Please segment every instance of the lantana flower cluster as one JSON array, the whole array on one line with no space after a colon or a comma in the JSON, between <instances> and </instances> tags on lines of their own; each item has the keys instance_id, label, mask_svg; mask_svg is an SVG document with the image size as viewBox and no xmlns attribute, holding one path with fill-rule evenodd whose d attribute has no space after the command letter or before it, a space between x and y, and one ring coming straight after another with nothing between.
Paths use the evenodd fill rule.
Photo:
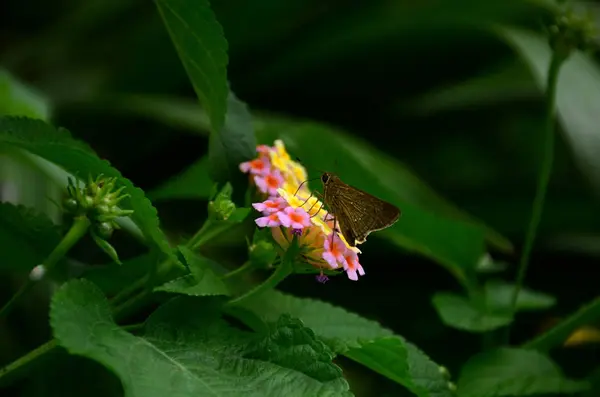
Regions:
<instances>
[{"instance_id":1,"label":"lantana flower cluster","mask_svg":"<svg viewBox=\"0 0 600 397\"><path fill-rule=\"evenodd\" d=\"M257 146L258 158L240 164L241 171L250 175L252 182L264 197L264 201L251 204L263 215L254 221L261 228L270 227L274 239L283 249L287 249L295 234L298 238L302 256L309 264L322 271L316 279L321 282L327 281L327 277L323 274L323 269L343 269L351 280L355 281L365 273L358 259L359 249L349 245L337 228L333 231L334 219L327 211L324 205L308 188L306 171L303 166L292 160L281 140L276 140L273 147L262 145Z\"/></svg>"}]
</instances>

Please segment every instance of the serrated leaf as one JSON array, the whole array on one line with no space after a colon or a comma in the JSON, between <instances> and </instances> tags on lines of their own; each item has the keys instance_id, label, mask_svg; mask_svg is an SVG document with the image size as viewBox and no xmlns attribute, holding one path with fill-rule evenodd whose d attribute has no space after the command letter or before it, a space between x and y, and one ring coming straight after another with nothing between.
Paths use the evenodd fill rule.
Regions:
<instances>
[{"instance_id":1,"label":"serrated leaf","mask_svg":"<svg viewBox=\"0 0 600 397\"><path fill-rule=\"evenodd\" d=\"M432 299L433 304L443 322L448 326L459 329L472 332L485 332L496 329L511 323L513 318L510 314L489 312L484 308L478 306L464 297L450 293L436 293Z\"/></svg>"},{"instance_id":2,"label":"serrated leaf","mask_svg":"<svg viewBox=\"0 0 600 397\"><path fill-rule=\"evenodd\" d=\"M502 348L478 354L470 359L462 368L458 384L458 397L490 397L513 396L525 396L556 393L575 393L585 390L589 386L587 382L568 380L561 372L557 365L552 362L548 357L536 351L512 348Z\"/></svg>"},{"instance_id":3,"label":"serrated leaf","mask_svg":"<svg viewBox=\"0 0 600 397\"><path fill-rule=\"evenodd\" d=\"M13 116L23 116L45 120L49 119L50 113L50 107L47 100L41 95L30 87L25 86L7 71L0 68L0 116L12 115Z\"/></svg>"},{"instance_id":4,"label":"serrated leaf","mask_svg":"<svg viewBox=\"0 0 600 397\"><path fill-rule=\"evenodd\" d=\"M208 0L157 0L156 4L181 60L194 87L196 93L210 118L213 132L219 132L225 123L225 116L227 108L228 87L227 80L227 43L221 26L216 19Z\"/></svg>"},{"instance_id":5,"label":"serrated leaf","mask_svg":"<svg viewBox=\"0 0 600 397\"><path fill-rule=\"evenodd\" d=\"M56 129L52 126L41 121L26 118L4 117L0 119L0 145L7 144L26 150L51 162L63 168L67 171L85 178L88 174L97 175L102 174L106 177L118 177L116 187L125 186L125 192L132 196L122 200L120 205L133 210L132 219L140 228L147 239L168 256L177 261L164 234L160 228L157 212L141 189L137 188L107 161L99 158L85 143L73 139L65 129Z\"/></svg>"},{"instance_id":6,"label":"serrated leaf","mask_svg":"<svg viewBox=\"0 0 600 397\"><path fill-rule=\"evenodd\" d=\"M246 353L245 357L274 363L285 367L294 369L322 382L327 382L339 380L343 378L341 369L332 363L334 355L330 348L316 337L313 331L309 328L305 327L301 320L292 317L283 313L265 338L251 347L250 351Z\"/></svg>"},{"instance_id":7,"label":"serrated leaf","mask_svg":"<svg viewBox=\"0 0 600 397\"><path fill-rule=\"evenodd\" d=\"M274 322L283 314L287 313L302 320L309 327L335 351L344 355L401 384L418 396L423 397L451 397L452 393L448 387L448 383L439 370L439 366L432 361L416 347L374 321L369 320L328 303L312 299L300 298L272 290L246 299L241 306L253 312L266 322ZM383 365L386 361L390 365Z\"/></svg>"},{"instance_id":8,"label":"serrated leaf","mask_svg":"<svg viewBox=\"0 0 600 397\"><path fill-rule=\"evenodd\" d=\"M593 186L600 192L600 161L597 154L600 150L600 135L597 127L600 122L600 69L592 58L578 51L574 51L560 68L557 85L556 100L557 112L568 142L571 146L581 169L590 177ZM545 36L534 32L513 28L503 27L498 30L499 36L510 44L529 66L536 82L541 89L545 91L547 74L552 52Z\"/></svg>"},{"instance_id":9,"label":"serrated leaf","mask_svg":"<svg viewBox=\"0 0 600 397\"><path fill-rule=\"evenodd\" d=\"M230 291L218 275L214 272L209 259L195 253L185 246L180 246L179 249L185 260L190 270L190 273L170 281L163 285L155 289L155 291L160 291L195 296L224 295L229 297Z\"/></svg>"},{"instance_id":10,"label":"serrated leaf","mask_svg":"<svg viewBox=\"0 0 600 397\"><path fill-rule=\"evenodd\" d=\"M153 200L174 199L207 198L210 194L213 184L209 177L208 166L208 158L204 156L194 163L180 174L170 179L165 183L149 193L148 196Z\"/></svg>"},{"instance_id":11,"label":"serrated leaf","mask_svg":"<svg viewBox=\"0 0 600 397\"><path fill-rule=\"evenodd\" d=\"M515 286L513 283L509 283L499 280L489 280L484 287L484 292L486 307L494 311L510 310L512 296ZM552 296L525 288L522 288L519 292L517 299L516 306L517 311L541 310L553 307L557 300Z\"/></svg>"},{"instance_id":12,"label":"serrated leaf","mask_svg":"<svg viewBox=\"0 0 600 397\"><path fill-rule=\"evenodd\" d=\"M58 227L44 215L35 212L28 208L7 203L0 203L0 241L2 241L2 260L0 266L5 269L27 271L40 264L59 242L61 238Z\"/></svg>"},{"instance_id":13,"label":"serrated leaf","mask_svg":"<svg viewBox=\"0 0 600 397\"><path fill-rule=\"evenodd\" d=\"M147 320L145 336L137 337L118 327L111 318L109 306L101 291L87 280L76 280L64 284L53 297L51 308L51 324L57 341L71 353L92 358L109 368L121 379L126 397L162 397L166 395L186 397L191 395L227 397L248 396L349 396L348 386L342 378L327 382L321 382L295 370L269 362L246 358L245 354L256 341L256 336L231 328L219 316L219 307L194 298L175 299L163 306Z\"/></svg>"}]
</instances>

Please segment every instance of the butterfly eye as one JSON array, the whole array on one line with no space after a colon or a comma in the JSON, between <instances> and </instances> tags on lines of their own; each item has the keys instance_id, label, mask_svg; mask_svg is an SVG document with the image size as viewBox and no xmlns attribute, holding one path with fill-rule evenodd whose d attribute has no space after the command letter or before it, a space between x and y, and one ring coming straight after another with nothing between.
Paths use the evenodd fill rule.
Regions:
<instances>
[{"instance_id":1,"label":"butterfly eye","mask_svg":"<svg viewBox=\"0 0 600 397\"><path fill-rule=\"evenodd\" d=\"M329 181L330 177L329 175L325 173L321 177L323 183L327 183Z\"/></svg>"}]
</instances>

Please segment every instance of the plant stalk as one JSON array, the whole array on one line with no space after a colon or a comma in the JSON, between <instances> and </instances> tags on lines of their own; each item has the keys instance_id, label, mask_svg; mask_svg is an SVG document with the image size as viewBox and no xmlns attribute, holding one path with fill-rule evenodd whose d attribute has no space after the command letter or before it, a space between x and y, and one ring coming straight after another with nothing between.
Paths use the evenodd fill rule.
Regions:
<instances>
[{"instance_id":1,"label":"plant stalk","mask_svg":"<svg viewBox=\"0 0 600 397\"><path fill-rule=\"evenodd\" d=\"M533 206L532 213L527 232L523 250L521 255L517 277L511 300L511 308L514 313L518 296L522 288L527 271L533 246L543 209L548 186L551 174L554 157L556 92L560 68L565 58L553 51L548 72L546 91L546 119L544 133L544 137L543 158L535 196Z\"/></svg>"},{"instance_id":2,"label":"plant stalk","mask_svg":"<svg viewBox=\"0 0 600 397\"><path fill-rule=\"evenodd\" d=\"M64 256L86 233L90 225L90 222L87 217L83 216L75 217L73 224L61 241L47 257L43 264L47 273L50 273L56 265ZM19 299L31 289L38 282L30 277L27 281L12 297L0 310L0 318L7 315Z\"/></svg>"}]
</instances>

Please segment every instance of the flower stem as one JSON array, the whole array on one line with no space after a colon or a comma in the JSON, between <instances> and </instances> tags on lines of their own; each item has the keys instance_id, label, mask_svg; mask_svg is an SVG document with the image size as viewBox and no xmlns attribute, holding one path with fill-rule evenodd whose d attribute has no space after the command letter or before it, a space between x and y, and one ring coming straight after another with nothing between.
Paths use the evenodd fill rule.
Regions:
<instances>
[{"instance_id":1,"label":"flower stem","mask_svg":"<svg viewBox=\"0 0 600 397\"><path fill-rule=\"evenodd\" d=\"M543 158L535 196L534 200L532 213L527 232L523 250L520 260L516 283L511 299L511 307L513 312L515 311L517 299L524 282L528 267L531 253L536 234L540 221L551 173L554 155L555 117L555 112L556 94L558 78L560 67L565 58L557 53L553 52L548 72L546 91L546 118L544 134L545 144L544 142Z\"/></svg>"},{"instance_id":2,"label":"flower stem","mask_svg":"<svg viewBox=\"0 0 600 397\"><path fill-rule=\"evenodd\" d=\"M598 297L581 308L566 319L548 331L523 345L524 348L533 349L543 352L546 352L565 341L573 331L584 325L592 323L600 318L600 297Z\"/></svg>"},{"instance_id":3,"label":"flower stem","mask_svg":"<svg viewBox=\"0 0 600 397\"><path fill-rule=\"evenodd\" d=\"M244 301L253 296L261 293L273 288L293 272L293 262L300 250L298 242L298 237L294 235L293 239L284 256L280 265L275 270L267 280L240 296L231 300L227 304L227 306L231 306L239 304Z\"/></svg>"},{"instance_id":4,"label":"flower stem","mask_svg":"<svg viewBox=\"0 0 600 397\"><path fill-rule=\"evenodd\" d=\"M52 271L61 258L68 252L70 248L78 242L86 233L90 225L90 222L87 217L83 216L75 217L73 224L61 241L48 256L43 263L43 265L48 273ZM1 318L9 313L19 299L35 285L37 281L30 277L27 281L12 297L0 310L0 318Z\"/></svg>"},{"instance_id":5,"label":"flower stem","mask_svg":"<svg viewBox=\"0 0 600 397\"><path fill-rule=\"evenodd\" d=\"M23 369L24 366L34 362L44 355L55 349L58 345L56 340L53 339L33 350L4 367L0 369L0 385L4 385L14 380L15 377L18 376L18 370Z\"/></svg>"},{"instance_id":6,"label":"flower stem","mask_svg":"<svg viewBox=\"0 0 600 397\"><path fill-rule=\"evenodd\" d=\"M291 262L282 262L275 270L268 279L254 288L250 290L245 294L231 300L227 304L227 306L235 305L240 303L255 295L259 294L265 291L273 288L282 281L288 276L292 273L292 269Z\"/></svg>"}]
</instances>

